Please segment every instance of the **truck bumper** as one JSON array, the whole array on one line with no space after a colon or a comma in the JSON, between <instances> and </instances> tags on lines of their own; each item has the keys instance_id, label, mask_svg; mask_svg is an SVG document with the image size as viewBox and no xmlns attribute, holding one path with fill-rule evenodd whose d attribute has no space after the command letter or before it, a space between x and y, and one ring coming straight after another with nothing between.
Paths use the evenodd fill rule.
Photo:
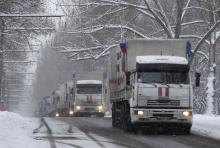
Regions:
<instances>
[{"instance_id":1,"label":"truck bumper","mask_svg":"<svg viewBox=\"0 0 220 148\"><path fill-rule=\"evenodd\" d=\"M100 117L104 117L104 113L102 112L75 112L74 115L76 117L87 117L93 115Z\"/></svg>"},{"instance_id":2,"label":"truck bumper","mask_svg":"<svg viewBox=\"0 0 220 148\"><path fill-rule=\"evenodd\" d=\"M97 106L80 106L80 109L76 109L74 112L74 116L87 116L96 115L102 117L104 116L104 111L103 109L99 109L99 107Z\"/></svg>"},{"instance_id":3,"label":"truck bumper","mask_svg":"<svg viewBox=\"0 0 220 148\"><path fill-rule=\"evenodd\" d=\"M150 123L161 124L167 124L171 123L192 125L192 109L149 109L135 108L131 108L131 120L132 124L143 125L152 124Z\"/></svg>"}]
</instances>

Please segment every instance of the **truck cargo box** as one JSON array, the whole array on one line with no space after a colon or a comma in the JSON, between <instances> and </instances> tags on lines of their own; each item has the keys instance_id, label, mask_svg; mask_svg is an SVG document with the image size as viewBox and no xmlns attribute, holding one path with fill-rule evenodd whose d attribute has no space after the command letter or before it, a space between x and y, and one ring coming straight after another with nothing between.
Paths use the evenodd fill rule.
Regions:
<instances>
[{"instance_id":1,"label":"truck cargo box","mask_svg":"<svg viewBox=\"0 0 220 148\"><path fill-rule=\"evenodd\" d=\"M154 40L156 39L151 40L147 39L138 39L134 40L130 40L126 41L127 57L126 56L127 62L127 71L130 71L134 69L136 65L136 58L137 56L150 55L168 55L173 56L186 57L186 48L187 40L179 39L160 39Z\"/></svg>"}]
</instances>

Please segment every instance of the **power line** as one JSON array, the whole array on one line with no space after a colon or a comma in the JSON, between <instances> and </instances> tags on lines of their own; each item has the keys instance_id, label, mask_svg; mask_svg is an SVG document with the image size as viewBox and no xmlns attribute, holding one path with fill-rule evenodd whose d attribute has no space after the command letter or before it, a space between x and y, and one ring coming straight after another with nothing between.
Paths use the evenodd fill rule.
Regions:
<instances>
[{"instance_id":1,"label":"power line","mask_svg":"<svg viewBox=\"0 0 220 148\"><path fill-rule=\"evenodd\" d=\"M0 14L0 17L63 17L64 15L59 14L55 15L57 14Z\"/></svg>"}]
</instances>

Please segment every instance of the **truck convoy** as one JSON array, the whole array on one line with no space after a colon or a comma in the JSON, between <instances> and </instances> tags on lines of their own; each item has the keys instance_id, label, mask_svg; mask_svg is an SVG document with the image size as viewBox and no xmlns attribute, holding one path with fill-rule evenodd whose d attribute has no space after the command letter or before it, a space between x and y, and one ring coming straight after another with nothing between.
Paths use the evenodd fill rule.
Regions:
<instances>
[{"instance_id":1,"label":"truck convoy","mask_svg":"<svg viewBox=\"0 0 220 148\"><path fill-rule=\"evenodd\" d=\"M74 82L72 81L68 81L60 86L58 90L54 91L52 94L52 103L50 112L52 112L52 114L50 115L61 116L73 116L73 111L75 95Z\"/></svg>"},{"instance_id":2,"label":"truck convoy","mask_svg":"<svg viewBox=\"0 0 220 148\"><path fill-rule=\"evenodd\" d=\"M189 67L190 51L191 45L187 40L173 39L158 39L154 40L138 39L130 40L120 44L120 48L115 49L110 53L108 68L107 68L109 83L110 102L112 103L112 123L113 127L120 127L127 131L133 131L141 127L152 128L164 127L177 128L186 134L190 133L192 122L193 94L192 85L189 73L190 65ZM197 77L197 83L199 78Z\"/></svg>"},{"instance_id":3,"label":"truck convoy","mask_svg":"<svg viewBox=\"0 0 220 148\"><path fill-rule=\"evenodd\" d=\"M74 103L75 95L74 81L70 81L60 85L58 89L53 91L49 96L46 96L41 99L38 105L38 109L37 114L39 116L53 116L51 117L58 116L73 116Z\"/></svg>"},{"instance_id":4,"label":"truck convoy","mask_svg":"<svg viewBox=\"0 0 220 148\"><path fill-rule=\"evenodd\" d=\"M74 80L72 81L67 82L61 85L60 85L58 89L52 92L50 96L43 97L40 102L38 106L38 115L43 116L53 116L51 117L58 116L89 116L91 115L104 116L104 110L103 103L104 105L103 97L102 93L103 87L101 79L101 72L90 72L88 73L83 75L77 76L76 81L75 78L75 74L74 76Z\"/></svg>"},{"instance_id":5,"label":"truck convoy","mask_svg":"<svg viewBox=\"0 0 220 148\"><path fill-rule=\"evenodd\" d=\"M189 134L192 125L193 107L193 86L190 77L190 64L192 55L190 42L182 39L156 39L152 40L144 39L133 39L120 44L120 48L115 49L111 51L107 68L103 82L100 80L92 77L100 75L88 73L85 77L82 77L82 73L74 82L69 82L63 85L57 90L53 92L48 102L50 106L46 109L49 115L63 116L72 115L78 116L93 115L93 114L103 116L104 114L104 104L103 97L108 96L111 104L112 104L112 123L113 127L120 127L127 131L135 131L139 128L150 128L152 129L162 127L175 130L180 130L182 133ZM199 85L200 74L195 73L196 81L195 86Z\"/></svg>"}]
</instances>

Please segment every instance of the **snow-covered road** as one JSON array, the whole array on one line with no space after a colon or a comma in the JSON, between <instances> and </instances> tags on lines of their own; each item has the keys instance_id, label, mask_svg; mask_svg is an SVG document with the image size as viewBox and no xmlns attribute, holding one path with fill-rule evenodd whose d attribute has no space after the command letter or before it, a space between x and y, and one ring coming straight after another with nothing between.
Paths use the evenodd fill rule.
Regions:
<instances>
[{"instance_id":1,"label":"snow-covered road","mask_svg":"<svg viewBox=\"0 0 220 148\"><path fill-rule=\"evenodd\" d=\"M194 118L194 124L192 128L192 131L194 134L188 135L177 135L151 134L147 133L134 135L136 134L127 133L119 129L112 128L111 123L111 118L58 118L54 119L50 118L44 118L46 122L52 131L51 135L43 123L41 127L39 126L41 122L39 118L26 118L14 113L4 112L0 112L0 148L74 148L72 147L81 148L144 148L142 147L151 148L153 147L158 148L175 148L179 147L184 148L208 148L219 148L220 144L220 141L214 140L206 137L211 137L216 139L220 138L220 125L218 124L220 121L220 117L216 116L212 116L196 115ZM202 135L204 136L199 136L195 135L196 134Z\"/></svg>"},{"instance_id":2,"label":"snow-covered road","mask_svg":"<svg viewBox=\"0 0 220 148\"><path fill-rule=\"evenodd\" d=\"M91 148L116 147L111 141L102 137L97 136L97 135L85 133L81 131L81 130L74 126L71 126L68 124L64 122L70 119L64 118L62 118L62 121L49 118L45 118L46 121L52 131L52 137L55 143L56 147L57 148L68 148L72 147L83 148ZM42 127L38 132L34 134L34 138L40 141L49 141L49 138L46 131L47 131L45 127ZM117 148L126 148L123 146L117 146ZM105 142L99 142L101 141L107 141Z\"/></svg>"},{"instance_id":3,"label":"snow-covered road","mask_svg":"<svg viewBox=\"0 0 220 148\"><path fill-rule=\"evenodd\" d=\"M220 146L220 141L213 140L209 138L203 136L199 136L194 134L186 135L180 135L160 134L148 133L146 132L142 134L135 134L127 133L121 130L122 129L112 128L111 122L111 118L77 118L71 119L63 118L59 120L62 120L70 124L75 126L80 129L85 133L89 133L93 135L107 139L113 143L118 146L123 146L131 148L165 148L219 148ZM197 125L193 126L193 133L197 130L194 128L198 126ZM100 143L104 143L107 141L102 141L102 140L98 138ZM206 125L207 121L203 123ZM204 117L200 117L198 118L202 118ZM198 122L194 122L197 124ZM198 120L197 118L194 119Z\"/></svg>"}]
</instances>

